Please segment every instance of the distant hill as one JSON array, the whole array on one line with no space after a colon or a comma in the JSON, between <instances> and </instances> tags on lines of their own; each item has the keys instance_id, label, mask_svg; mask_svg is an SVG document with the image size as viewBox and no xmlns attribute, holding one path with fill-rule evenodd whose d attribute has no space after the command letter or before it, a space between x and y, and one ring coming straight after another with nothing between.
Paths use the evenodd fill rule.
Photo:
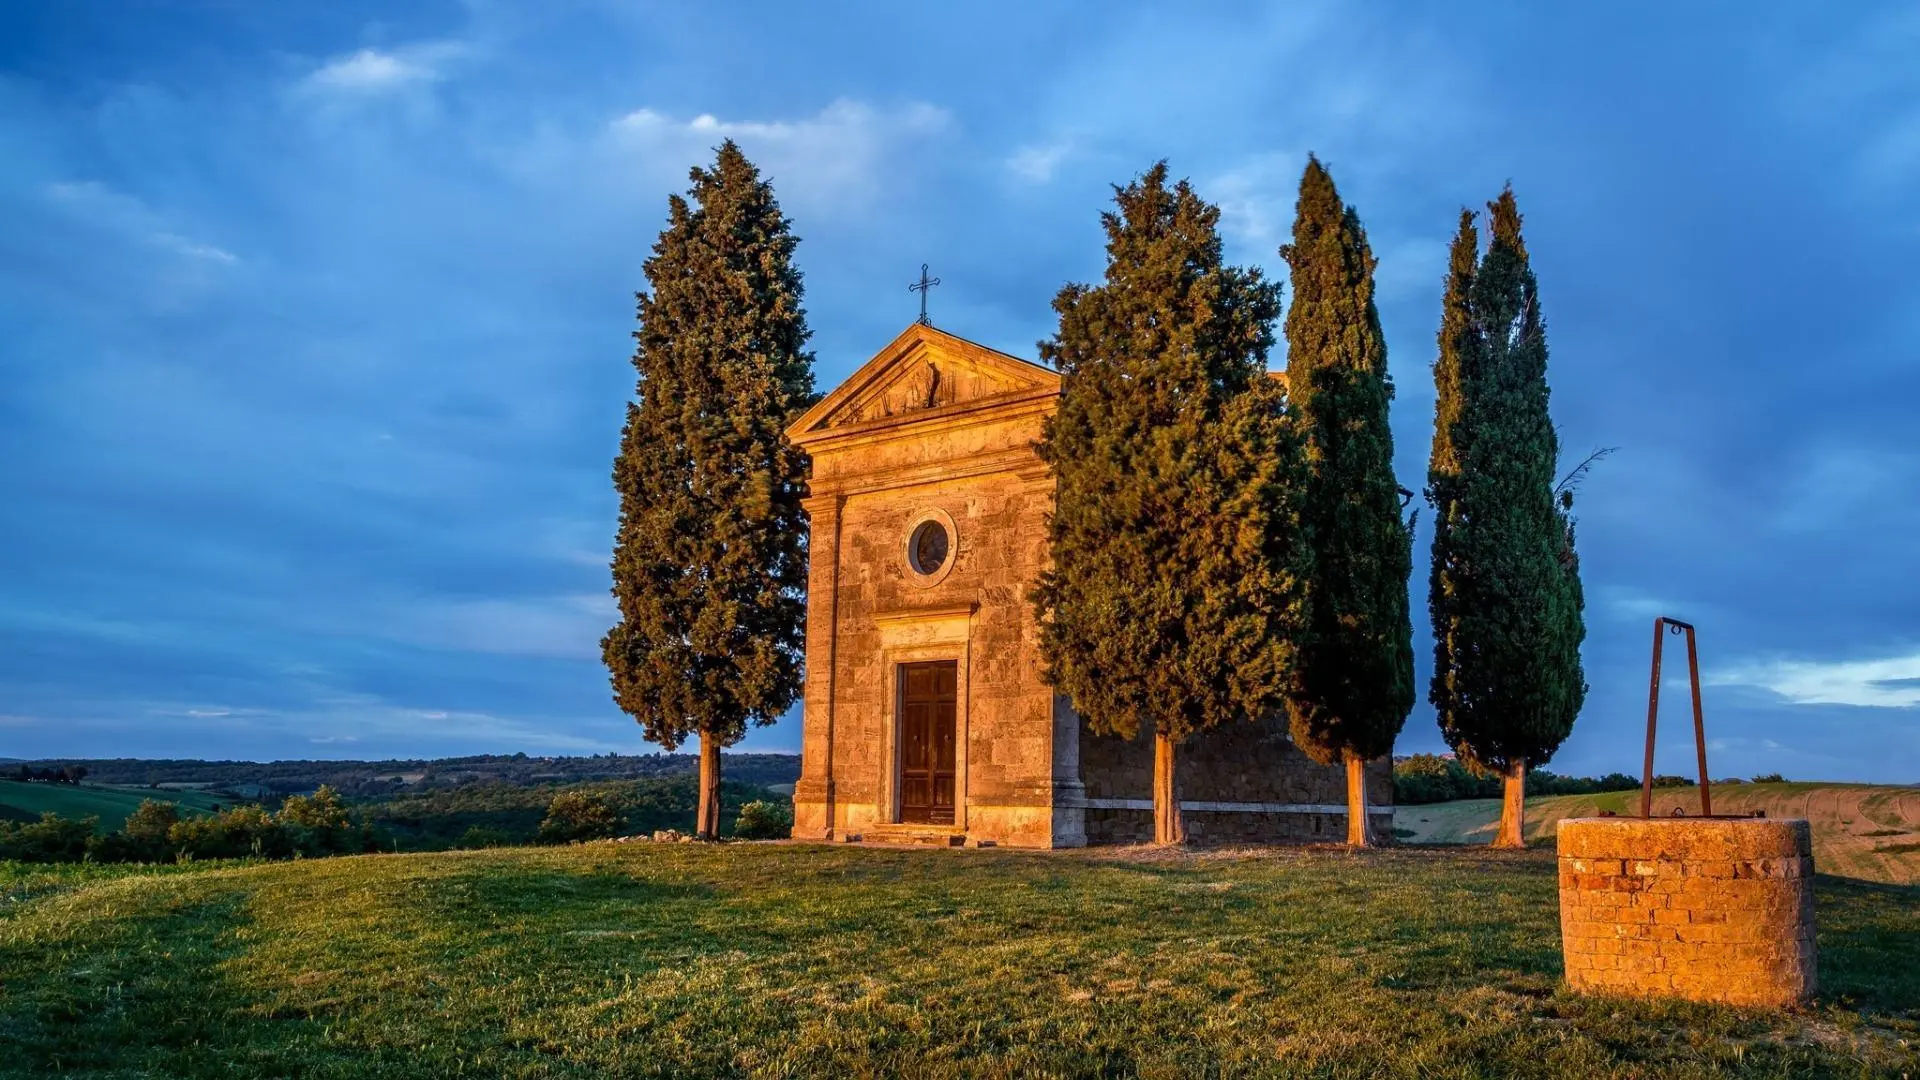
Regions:
<instances>
[{"instance_id":1,"label":"distant hill","mask_svg":"<svg viewBox=\"0 0 1920 1080\"><path fill-rule=\"evenodd\" d=\"M1769 818L1805 818L1811 823L1819 872L1895 884L1920 884L1920 787L1827 783L1748 783L1712 787L1714 811L1732 814L1762 809ZM1499 813L1499 800L1481 799L1399 807L1394 820L1403 840L1416 843L1485 843L1493 837ZM1605 809L1621 814L1638 814L1638 790L1589 795L1544 797L1528 799L1526 830L1529 843L1551 844L1560 819L1594 815ZM1696 814L1699 806L1698 787L1656 789L1653 813L1666 817L1676 808Z\"/></svg>"},{"instance_id":2,"label":"distant hill","mask_svg":"<svg viewBox=\"0 0 1920 1080\"><path fill-rule=\"evenodd\" d=\"M611 754L586 757L531 757L525 754L476 756L436 759L393 759L372 761L302 760L259 762L182 759L42 759L23 762L34 768L85 766L89 782L112 785L181 788L222 788L265 799L312 791L323 783L348 796L361 799L462 787L471 784L547 785L652 778L696 773L698 758L693 754L653 754L637 755ZM725 779L756 786L788 785L799 778L800 758L790 754L743 753L722 755Z\"/></svg>"}]
</instances>

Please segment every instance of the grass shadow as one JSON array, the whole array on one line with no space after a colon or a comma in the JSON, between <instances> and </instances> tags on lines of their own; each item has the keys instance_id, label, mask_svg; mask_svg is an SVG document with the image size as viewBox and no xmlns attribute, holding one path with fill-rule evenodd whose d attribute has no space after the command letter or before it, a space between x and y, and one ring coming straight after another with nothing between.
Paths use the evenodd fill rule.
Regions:
<instances>
[{"instance_id":1,"label":"grass shadow","mask_svg":"<svg viewBox=\"0 0 1920 1080\"><path fill-rule=\"evenodd\" d=\"M1850 1007L1920 1019L1920 932L1916 932L1916 913L1920 913L1920 887L1881 884L1821 874L1816 877L1816 922L1821 997Z\"/></svg>"}]
</instances>

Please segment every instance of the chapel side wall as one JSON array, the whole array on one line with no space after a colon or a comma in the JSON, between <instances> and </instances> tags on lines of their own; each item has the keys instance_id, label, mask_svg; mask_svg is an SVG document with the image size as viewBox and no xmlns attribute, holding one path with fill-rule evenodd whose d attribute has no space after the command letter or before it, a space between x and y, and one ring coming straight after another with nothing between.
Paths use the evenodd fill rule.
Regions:
<instances>
[{"instance_id":1,"label":"chapel side wall","mask_svg":"<svg viewBox=\"0 0 1920 1080\"><path fill-rule=\"evenodd\" d=\"M1044 516L1050 504L1050 486L1032 470L1011 470L848 495L840 510L841 549L834 676L836 831L855 836L877 823L893 820L895 665L901 661L952 657L960 661L961 681L957 720L962 772L957 824L963 822L968 838L1013 846L1053 845L1053 694L1038 676L1037 638L1025 586L1037 576L1045 549ZM904 564L904 543L912 519L929 508L950 514L957 531L950 572L935 585L914 583ZM910 647L912 611L963 608L974 604L963 646ZM926 461L927 443L903 441L897 450L916 464ZM958 432L970 443L984 433ZM870 463L875 471L898 460Z\"/></svg>"},{"instance_id":2,"label":"chapel side wall","mask_svg":"<svg viewBox=\"0 0 1920 1080\"><path fill-rule=\"evenodd\" d=\"M1229 723L1194 736L1179 748L1176 767L1181 801L1345 806L1346 796L1344 768L1316 764L1290 740L1284 716L1256 723ZM1345 813L1186 810L1184 816L1191 840L1205 842L1342 841L1346 833ZM1133 740L1096 735L1082 724L1080 748L1081 774L1088 800L1151 800L1153 757L1151 731L1146 725ZM1144 843L1153 839L1153 821L1150 809L1087 809L1086 832L1089 843ZM1384 758L1368 763L1366 777L1368 806L1392 806L1391 759ZM1377 835L1390 834L1391 814L1371 816Z\"/></svg>"}]
</instances>

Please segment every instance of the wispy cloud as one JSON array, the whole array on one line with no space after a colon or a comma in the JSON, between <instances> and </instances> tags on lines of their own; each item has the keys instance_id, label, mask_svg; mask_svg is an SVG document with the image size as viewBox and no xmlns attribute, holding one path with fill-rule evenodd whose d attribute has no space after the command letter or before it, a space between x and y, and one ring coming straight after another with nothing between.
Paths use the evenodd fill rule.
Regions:
<instances>
[{"instance_id":1,"label":"wispy cloud","mask_svg":"<svg viewBox=\"0 0 1920 1080\"><path fill-rule=\"evenodd\" d=\"M569 594L543 598L437 601L414 607L398 607L376 621L394 637L426 648L500 655L598 661L600 654L599 642L616 615L607 594Z\"/></svg>"},{"instance_id":2,"label":"wispy cloud","mask_svg":"<svg viewBox=\"0 0 1920 1080\"><path fill-rule=\"evenodd\" d=\"M1023 147L1005 161L1006 167L1015 177L1032 184L1045 184L1052 179L1058 167L1070 154L1072 147L1066 141L1043 145Z\"/></svg>"},{"instance_id":3,"label":"wispy cloud","mask_svg":"<svg viewBox=\"0 0 1920 1080\"><path fill-rule=\"evenodd\" d=\"M672 164L672 171L682 176L688 163L709 160L712 148L730 137L777 183L783 199L807 203L816 208L858 206L874 189L886 161L908 154L908 144L943 133L952 122L948 112L933 105L917 102L889 109L849 99L838 99L814 114L787 120L727 119L706 113L683 119L649 108L639 108L612 121L607 136L615 152Z\"/></svg>"},{"instance_id":4,"label":"wispy cloud","mask_svg":"<svg viewBox=\"0 0 1920 1080\"><path fill-rule=\"evenodd\" d=\"M174 230L162 216L139 199L95 181L56 181L45 186L47 198L94 226L113 231L145 244L183 257L227 265L239 263L238 256L214 244L189 238Z\"/></svg>"},{"instance_id":5,"label":"wispy cloud","mask_svg":"<svg viewBox=\"0 0 1920 1080\"><path fill-rule=\"evenodd\" d=\"M1797 705L1845 705L1885 708L1907 708L1920 706L1920 651L1880 659L1845 661L1776 660L1754 663L1707 675L1707 681L1712 685L1749 686L1768 690Z\"/></svg>"},{"instance_id":6,"label":"wispy cloud","mask_svg":"<svg viewBox=\"0 0 1920 1080\"><path fill-rule=\"evenodd\" d=\"M354 95L373 95L442 80L448 62L466 53L466 46L455 42L429 42L391 50L366 48L331 59L302 79L302 88L319 93Z\"/></svg>"}]
</instances>

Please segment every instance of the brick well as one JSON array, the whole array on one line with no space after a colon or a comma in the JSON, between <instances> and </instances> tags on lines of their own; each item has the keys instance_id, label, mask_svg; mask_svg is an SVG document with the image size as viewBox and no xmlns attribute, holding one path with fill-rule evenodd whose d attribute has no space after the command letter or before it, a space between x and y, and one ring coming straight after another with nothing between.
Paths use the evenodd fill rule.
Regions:
<instances>
[{"instance_id":1,"label":"brick well","mask_svg":"<svg viewBox=\"0 0 1920 1080\"><path fill-rule=\"evenodd\" d=\"M1562 936L1567 981L1574 989L1637 996L1667 996L1748 1006L1788 1006L1812 996L1816 987L1810 832L1805 820L1677 818L1586 818L1561 821L1557 840Z\"/></svg>"}]
</instances>

